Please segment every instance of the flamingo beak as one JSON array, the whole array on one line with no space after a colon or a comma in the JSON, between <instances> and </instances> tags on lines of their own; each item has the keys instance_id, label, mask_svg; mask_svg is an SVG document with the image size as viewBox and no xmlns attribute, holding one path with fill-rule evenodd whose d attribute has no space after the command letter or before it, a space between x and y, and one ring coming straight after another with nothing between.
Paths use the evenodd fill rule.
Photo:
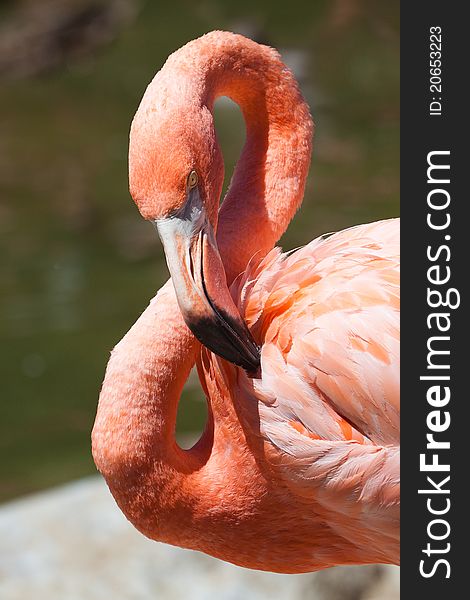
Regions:
<instances>
[{"instance_id":1,"label":"flamingo beak","mask_svg":"<svg viewBox=\"0 0 470 600\"><path fill-rule=\"evenodd\" d=\"M197 339L212 352L250 372L256 371L260 364L260 351L234 303L229 291L223 265L216 242L213 228L209 221L197 187L188 191L188 198L182 209L178 213L166 218L157 220L155 224L164 247L167 262L181 312L186 323Z\"/></svg>"}]
</instances>

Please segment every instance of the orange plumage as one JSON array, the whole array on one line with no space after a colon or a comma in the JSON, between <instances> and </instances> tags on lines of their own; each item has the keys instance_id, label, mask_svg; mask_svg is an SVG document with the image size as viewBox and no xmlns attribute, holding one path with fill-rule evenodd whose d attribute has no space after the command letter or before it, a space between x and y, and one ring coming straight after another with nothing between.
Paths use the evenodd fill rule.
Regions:
<instances>
[{"instance_id":1,"label":"orange plumage","mask_svg":"<svg viewBox=\"0 0 470 600\"><path fill-rule=\"evenodd\" d=\"M185 46L171 57L148 88L132 125L130 151L130 189L144 217L156 221L173 278L163 287L134 326L113 351L103 385L93 435L93 455L121 509L136 527L153 539L203 551L240 565L279 572L302 572L343 564L399 561L399 224L397 219L358 226L315 241L287 256L273 248L301 201L310 158L312 125L307 107L294 80L275 51L234 34L215 31ZM247 140L219 215L217 210L224 168L212 122L212 104L218 95L227 95L240 104L247 124ZM179 449L174 438L177 406L182 387L195 360L209 407L209 420L202 438L190 451ZM198 344L185 322L211 350Z\"/></svg>"}]
</instances>

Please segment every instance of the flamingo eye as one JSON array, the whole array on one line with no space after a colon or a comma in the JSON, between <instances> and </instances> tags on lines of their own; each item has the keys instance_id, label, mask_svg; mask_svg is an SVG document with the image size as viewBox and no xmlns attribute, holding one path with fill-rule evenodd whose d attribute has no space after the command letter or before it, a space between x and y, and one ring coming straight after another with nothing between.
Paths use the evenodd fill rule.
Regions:
<instances>
[{"instance_id":1,"label":"flamingo eye","mask_svg":"<svg viewBox=\"0 0 470 600\"><path fill-rule=\"evenodd\" d=\"M190 189L194 188L198 183L198 176L196 171L192 170L188 175L187 184Z\"/></svg>"}]
</instances>

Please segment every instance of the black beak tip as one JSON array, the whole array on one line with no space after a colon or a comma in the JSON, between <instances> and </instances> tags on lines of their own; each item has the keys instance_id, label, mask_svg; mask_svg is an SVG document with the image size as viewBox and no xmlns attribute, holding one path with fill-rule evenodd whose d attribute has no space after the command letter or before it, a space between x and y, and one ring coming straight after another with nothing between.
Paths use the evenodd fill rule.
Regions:
<instances>
[{"instance_id":1,"label":"black beak tip","mask_svg":"<svg viewBox=\"0 0 470 600\"><path fill-rule=\"evenodd\" d=\"M248 367L243 367L245 371L245 372L250 379L260 379L261 377L261 367L260 360L258 360L257 364L255 367L251 366L247 368Z\"/></svg>"},{"instance_id":2,"label":"black beak tip","mask_svg":"<svg viewBox=\"0 0 470 600\"><path fill-rule=\"evenodd\" d=\"M240 356L240 361L238 365L244 369L248 375L252 376L260 370L260 350L258 346L255 346L256 350L256 355L250 356L249 358Z\"/></svg>"},{"instance_id":3,"label":"black beak tip","mask_svg":"<svg viewBox=\"0 0 470 600\"><path fill-rule=\"evenodd\" d=\"M191 319L191 318L186 320L187 325L197 339L212 352L230 362L244 369L249 376L253 377L260 372L260 348L253 340L247 328L246 330L235 333L233 326L228 326L226 319L214 318Z\"/></svg>"}]
</instances>

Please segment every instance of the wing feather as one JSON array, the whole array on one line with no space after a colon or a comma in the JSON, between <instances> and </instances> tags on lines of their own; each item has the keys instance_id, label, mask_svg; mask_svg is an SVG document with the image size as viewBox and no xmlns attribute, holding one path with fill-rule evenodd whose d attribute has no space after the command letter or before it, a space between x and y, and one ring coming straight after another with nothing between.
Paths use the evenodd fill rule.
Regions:
<instances>
[{"instance_id":1,"label":"wing feather","mask_svg":"<svg viewBox=\"0 0 470 600\"><path fill-rule=\"evenodd\" d=\"M268 408L261 425L270 441L280 448L290 448L289 436L300 431L311 439L356 441L364 444L395 445L399 439L399 220L389 220L351 228L332 235L326 239L320 238L292 254L282 255L276 248L262 261L250 266L233 290L241 311L254 333L262 343L262 378L256 384L257 395Z\"/></svg>"}]
</instances>

